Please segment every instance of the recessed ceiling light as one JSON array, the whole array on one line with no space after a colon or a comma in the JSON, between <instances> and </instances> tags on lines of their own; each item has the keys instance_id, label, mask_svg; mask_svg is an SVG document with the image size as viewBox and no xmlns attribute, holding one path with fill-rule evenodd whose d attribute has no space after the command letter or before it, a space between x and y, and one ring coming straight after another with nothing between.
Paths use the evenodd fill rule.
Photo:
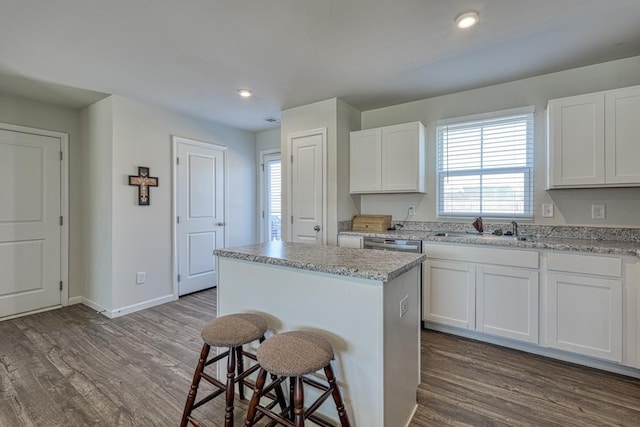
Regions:
<instances>
[{"instance_id":1,"label":"recessed ceiling light","mask_svg":"<svg viewBox=\"0 0 640 427\"><path fill-rule=\"evenodd\" d=\"M463 29L469 28L477 24L479 20L479 14L474 11L469 11L471 12L466 12L459 15L455 18L455 22L458 28Z\"/></svg>"},{"instance_id":2,"label":"recessed ceiling light","mask_svg":"<svg viewBox=\"0 0 640 427\"><path fill-rule=\"evenodd\" d=\"M251 90L247 89L238 89L238 94L242 97L247 98L252 96L252 94Z\"/></svg>"}]
</instances>

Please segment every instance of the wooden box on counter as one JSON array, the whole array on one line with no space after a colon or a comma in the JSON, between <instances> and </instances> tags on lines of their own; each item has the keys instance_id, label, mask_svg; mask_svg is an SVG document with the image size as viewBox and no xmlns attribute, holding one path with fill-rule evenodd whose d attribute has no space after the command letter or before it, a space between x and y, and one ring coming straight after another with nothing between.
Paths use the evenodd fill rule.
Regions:
<instances>
[{"instance_id":1,"label":"wooden box on counter","mask_svg":"<svg viewBox=\"0 0 640 427\"><path fill-rule=\"evenodd\" d=\"M353 217L352 224L352 231L385 232L391 225L392 215L357 215Z\"/></svg>"}]
</instances>

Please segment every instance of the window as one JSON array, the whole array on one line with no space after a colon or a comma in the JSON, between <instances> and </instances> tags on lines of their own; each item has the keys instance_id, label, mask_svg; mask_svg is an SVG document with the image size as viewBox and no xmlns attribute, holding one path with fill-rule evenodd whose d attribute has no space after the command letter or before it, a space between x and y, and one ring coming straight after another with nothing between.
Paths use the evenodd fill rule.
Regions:
<instances>
[{"instance_id":1,"label":"window","mask_svg":"<svg viewBox=\"0 0 640 427\"><path fill-rule=\"evenodd\" d=\"M281 240L281 157L279 152L275 153L264 153L262 156L263 172L263 210L262 214L263 220L264 239L267 241L277 240Z\"/></svg>"},{"instance_id":2,"label":"window","mask_svg":"<svg viewBox=\"0 0 640 427\"><path fill-rule=\"evenodd\" d=\"M474 116L437 121L437 174L438 186L437 209L438 216L463 217L483 216L497 218L533 218L533 107L522 108Z\"/></svg>"}]
</instances>

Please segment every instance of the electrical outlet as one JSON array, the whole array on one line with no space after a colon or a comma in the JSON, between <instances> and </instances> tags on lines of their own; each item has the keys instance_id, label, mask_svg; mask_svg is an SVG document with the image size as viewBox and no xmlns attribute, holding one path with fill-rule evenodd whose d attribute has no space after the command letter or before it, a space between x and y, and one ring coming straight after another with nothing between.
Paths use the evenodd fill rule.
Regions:
<instances>
[{"instance_id":1,"label":"electrical outlet","mask_svg":"<svg viewBox=\"0 0 640 427\"><path fill-rule=\"evenodd\" d=\"M409 205L408 210L408 216L415 216L416 210L416 206L414 205Z\"/></svg>"},{"instance_id":2,"label":"electrical outlet","mask_svg":"<svg viewBox=\"0 0 640 427\"><path fill-rule=\"evenodd\" d=\"M549 218L553 218L554 216L554 207L553 203L543 203L542 206L542 217Z\"/></svg>"},{"instance_id":3,"label":"electrical outlet","mask_svg":"<svg viewBox=\"0 0 640 427\"><path fill-rule=\"evenodd\" d=\"M593 205L591 206L592 212L592 219L605 219L605 205Z\"/></svg>"},{"instance_id":4,"label":"electrical outlet","mask_svg":"<svg viewBox=\"0 0 640 427\"><path fill-rule=\"evenodd\" d=\"M139 284L144 284L146 281L146 272L137 272L136 275L136 284L141 285Z\"/></svg>"},{"instance_id":5,"label":"electrical outlet","mask_svg":"<svg viewBox=\"0 0 640 427\"><path fill-rule=\"evenodd\" d=\"M400 301L400 317L403 317L408 311L408 295L404 295L406 296Z\"/></svg>"}]
</instances>

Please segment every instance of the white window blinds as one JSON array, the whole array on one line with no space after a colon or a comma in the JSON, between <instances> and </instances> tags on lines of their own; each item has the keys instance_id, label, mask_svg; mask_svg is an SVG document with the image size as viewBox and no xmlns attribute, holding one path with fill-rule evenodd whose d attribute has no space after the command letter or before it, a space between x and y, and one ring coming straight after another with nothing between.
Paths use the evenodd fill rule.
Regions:
<instances>
[{"instance_id":1,"label":"white window blinds","mask_svg":"<svg viewBox=\"0 0 640 427\"><path fill-rule=\"evenodd\" d=\"M265 158L266 186L266 206L268 226L268 241L281 240L281 165L280 154L279 154L270 156L274 158Z\"/></svg>"},{"instance_id":2,"label":"white window blinds","mask_svg":"<svg viewBox=\"0 0 640 427\"><path fill-rule=\"evenodd\" d=\"M437 121L437 142L438 216L463 217L482 216L500 218L531 218L533 214L533 107L522 108L462 118Z\"/></svg>"}]
</instances>

